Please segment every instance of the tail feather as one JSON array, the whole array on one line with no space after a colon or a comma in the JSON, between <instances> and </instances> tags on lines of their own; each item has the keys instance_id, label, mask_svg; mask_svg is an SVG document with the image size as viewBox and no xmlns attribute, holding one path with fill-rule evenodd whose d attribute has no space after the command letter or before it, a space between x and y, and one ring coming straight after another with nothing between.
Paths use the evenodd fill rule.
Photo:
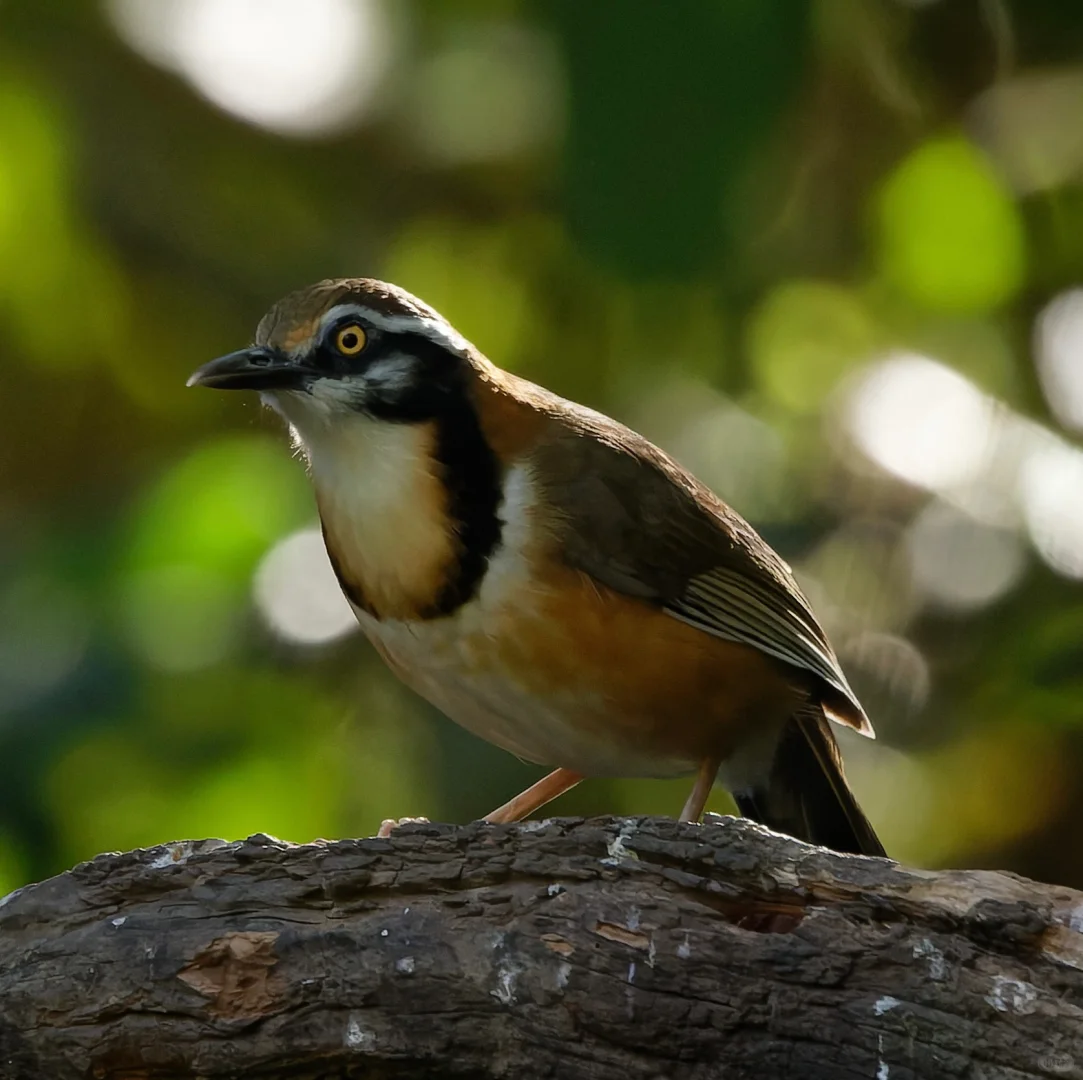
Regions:
<instances>
[{"instance_id":1,"label":"tail feather","mask_svg":"<svg viewBox=\"0 0 1083 1080\"><path fill-rule=\"evenodd\" d=\"M767 826L806 841L848 853L884 856L886 852L846 782L837 744L821 705L811 702L790 718L777 745L769 773L763 783L733 794L742 814Z\"/></svg>"}]
</instances>

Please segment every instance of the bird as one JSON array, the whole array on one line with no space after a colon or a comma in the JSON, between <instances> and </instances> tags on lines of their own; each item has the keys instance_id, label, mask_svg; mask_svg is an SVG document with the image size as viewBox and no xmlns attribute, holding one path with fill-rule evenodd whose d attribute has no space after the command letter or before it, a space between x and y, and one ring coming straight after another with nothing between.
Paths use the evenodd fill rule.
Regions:
<instances>
[{"instance_id":1,"label":"bird","mask_svg":"<svg viewBox=\"0 0 1083 1080\"><path fill-rule=\"evenodd\" d=\"M621 423L496 366L428 304L398 286L370 278L329 279L286 295L260 320L252 345L212 360L190 376L189 386L254 391L283 418L307 464L329 561L362 630L389 668L419 695L469 732L551 772L484 818L497 824L518 821L589 777L690 777L693 782L679 820L698 822L716 782L730 791L742 815L800 840L852 854L884 855L884 848L848 786L830 720L874 738L871 724L790 568L740 515L662 450Z\"/></svg>"}]
</instances>

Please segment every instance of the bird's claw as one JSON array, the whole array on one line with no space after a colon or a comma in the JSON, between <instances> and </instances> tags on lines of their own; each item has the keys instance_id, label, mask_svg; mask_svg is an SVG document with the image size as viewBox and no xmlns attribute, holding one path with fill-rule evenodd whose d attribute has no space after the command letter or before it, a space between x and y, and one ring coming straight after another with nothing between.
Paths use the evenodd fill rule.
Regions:
<instances>
[{"instance_id":1,"label":"bird's claw","mask_svg":"<svg viewBox=\"0 0 1083 1080\"><path fill-rule=\"evenodd\" d=\"M414 823L429 823L428 817L404 817L399 819L385 819L381 822L376 836L379 838L388 838L393 830L402 825Z\"/></svg>"}]
</instances>

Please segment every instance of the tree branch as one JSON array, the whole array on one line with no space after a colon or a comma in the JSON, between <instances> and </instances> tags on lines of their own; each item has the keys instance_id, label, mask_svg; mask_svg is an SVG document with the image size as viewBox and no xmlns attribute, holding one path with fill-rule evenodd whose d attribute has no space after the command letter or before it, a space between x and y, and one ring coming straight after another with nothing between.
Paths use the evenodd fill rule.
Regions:
<instances>
[{"instance_id":1,"label":"tree branch","mask_svg":"<svg viewBox=\"0 0 1083 1080\"><path fill-rule=\"evenodd\" d=\"M1083 894L994 872L923 872L881 860L839 856L727 817L698 827L659 819L558 820L514 826L406 825L390 838L289 845L261 835L239 843L189 842L98 858L0 901L0 1075L6 1080L204 1077L569 1077L603 1080L799 1077L803 1080L1083 1077Z\"/></svg>"}]
</instances>

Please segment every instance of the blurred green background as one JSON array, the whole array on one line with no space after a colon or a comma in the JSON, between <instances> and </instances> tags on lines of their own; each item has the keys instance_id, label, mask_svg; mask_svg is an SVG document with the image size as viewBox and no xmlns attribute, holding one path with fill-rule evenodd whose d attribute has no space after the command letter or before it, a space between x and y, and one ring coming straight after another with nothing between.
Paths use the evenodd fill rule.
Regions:
<instances>
[{"instance_id":1,"label":"blurred green background","mask_svg":"<svg viewBox=\"0 0 1083 1080\"><path fill-rule=\"evenodd\" d=\"M0 893L107 849L264 830L294 841L371 833L385 815L468 821L495 807L539 773L458 730L394 682L354 627L320 551L308 483L278 422L251 398L185 390L185 377L207 359L247 343L262 312L284 292L329 275L385 276L426 298L497 362L626 421L661 443L746 515L796 568L878 729L879 741L843 738L851 780L892 854L920 865L988 865L1083 887L1083 35L1080 0L522 0L111 0L105 3L7 0L0 20ZM586 782L554 812L677 812L685 783Z\"/></svg>"}]
</instances>

